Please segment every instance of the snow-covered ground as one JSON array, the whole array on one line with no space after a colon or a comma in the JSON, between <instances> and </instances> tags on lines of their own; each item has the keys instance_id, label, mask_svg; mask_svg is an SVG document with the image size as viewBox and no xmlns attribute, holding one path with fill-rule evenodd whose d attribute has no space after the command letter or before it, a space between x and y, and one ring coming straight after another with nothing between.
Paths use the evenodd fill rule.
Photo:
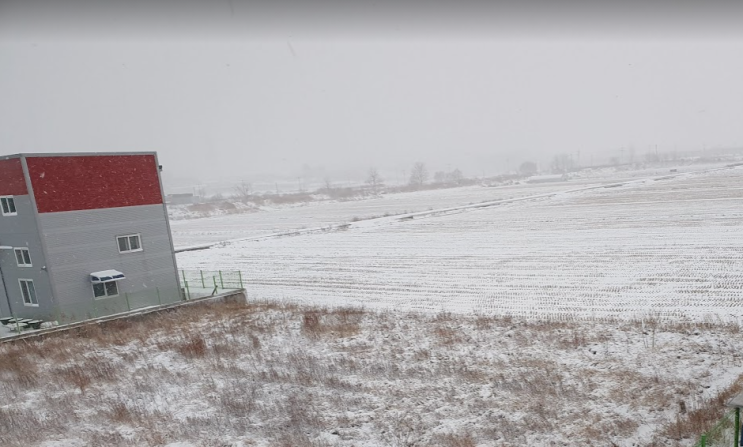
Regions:
<instances>
[{"instance_id":1,"label":"snow-covered ground","mask_svg":"<svg viewBox=\"0 0 743 447\"><path fill-rule=\"evenodd\" d=\"M180 247L247 237L261 236L276 233L317 227L388 215L414 212L505 198L519 197L558 190L576 188L574 183L563 183L493 187L475 186L437 190L392 194L356 200L342 201L324 201L310 202L288 206L264 207L259 212L229 214L205 218L180 219L171 221L171 228L176 248ZM192 213L191 216L197 217L199 213Z\"/></svg>"},{"instance_id":2,"label":"snow-covered ground","mask_svg":"<svg viewBox=\"0 0 743 447\"><path fill-rule=\"evenodd\" d=\"M440 313L378 312L254 303L248 306L223 305L189 308L130 321L119 321L29 342L0 345L0 436L2 446L81 447L85 446L256 447L426 446L455 447L609 446L691 446L699 432L688 429L686 416L743 373L743 343L738 326L713 324L666 325L648 322L551 322ZM710 414L713 422L718 408L700 407Z\"/></svg>"},{"instance_id":3,"label":"snow-covered ground","mask_svg":"<svg viewBox=\"0 0 743 447\"><path fill-rule=\"evenodd\" d=\"M559 318L669 318L675 320L739 320L743 313L743 171L739 167L650 177L604 178L581 184L570 182L499 188L472 187L387 197L376 200L313 205L231 217L187 221L188 226L176 230L176 243L204 242L217 235L250 239L219 245L207 250L179 253L178 261L180 269L241 270L252 297L329 305L360 305L364 307ZM294 237L265 235L274 222L286 222L286 229L294 229L311 218L319 230L296 232ZM350 222L344 219L351 215L395 213L402 208L422 213ZM504 203L496 200L514 197L533 197ZM492 201L476 208L467 204ZM259 215L263 223L251 229Z\"/></svg>"}]
</instances>

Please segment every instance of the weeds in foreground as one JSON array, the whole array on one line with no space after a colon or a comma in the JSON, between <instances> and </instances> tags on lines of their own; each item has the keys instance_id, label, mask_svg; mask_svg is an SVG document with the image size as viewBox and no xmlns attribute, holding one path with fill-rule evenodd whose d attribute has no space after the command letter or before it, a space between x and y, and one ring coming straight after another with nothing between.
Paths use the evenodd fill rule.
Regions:
<instances>
[{"instance_id":1,"label":"weeds in foreground","mask_svg":"<svg viewBox=\"0 0 743 447\"><path fill-rule=\"evenodd\" d=\"M619 322L599 324L574 321L526 321L508 317L410 314L366 311L352 308L317 308L269 303L192 306L159 314L89 326L50 338L0 344L0 428L5 446L25 446L51 439L69 439L87 445L153 445L210 439L222 444L234 442L300 446L351 445L366 442L382 445L438 445L448 447L468 447L476 445L514 445L552 440L565 443L623 445L622 441L635 435L640 422L658 427L651 439L638 439L641 445L674 445L696 436L719 420L725 400L741 389L740 382L711 399L698 399L698 389L723 372L713 366L723 360L742 363L735 353L743 351L743 344L729 338L732 328L705 322L706 343L725 340L716 347L687 340L699 326L655 324L659 342L652 347L644 341L649 325ZM707 374L685 375L680 372L697 364L699 354L707 357ZM689 348L685 358L675 347Z\"/></svg>"}]
</instances>

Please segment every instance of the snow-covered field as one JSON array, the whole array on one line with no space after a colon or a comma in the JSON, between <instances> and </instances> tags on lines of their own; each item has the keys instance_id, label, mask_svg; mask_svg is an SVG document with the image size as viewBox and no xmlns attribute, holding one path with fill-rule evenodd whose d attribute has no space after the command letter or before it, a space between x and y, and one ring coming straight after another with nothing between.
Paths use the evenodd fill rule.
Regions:
<instances>
[{"instance_id":1,"label":"snow-covered field","mask_svg":"<svg viewBox=\"0 0 743 447\"><path fill-rule=\"evenodd\" d=\"M229 217L188 221L188 228L175 221L176 244L207 241L216 234L252 238L177 255L180 269L241 270L253 298L331 305L355 305L370 308L463 312L559 319L608 317L629 319L656 318L738 321L743 313L743 168L729 168L619 181L607 177L580 184L571 182L488 189L480 187L436 191L379 199L370 215L418 209L418 214L348 222L347 217L373 208L365 201L318 205ZM311 216L319 230L299 232L293 237L262 236L274 222L286 222L284 229L295 229ZM528 195L535 198L504 203L496 201L479 207L454 206ZM263 223L252 228L259 216Z\"/></svg>"},{"instance_id":2,"label":"snow-covered field","mask_svg":"<svg viewBox=\"0 0 743 447\"><path fill-rule=\"evenodd\" d=\"M485 201L538 194L559 190L576 188L574 183L555 183L551 184L528 184L499 187L488 187L478 186L394 194L349 201L320 201L272 208L267 206L258 212L221 215L205 218L179 218L171 221L171 228L176 248L239 238L261 236L295 230L320 227L355 220L361 220L388 215L422 211ZM197 217L198 213L183 214L182 207L177 211L181 217Z\"/></svg>"}]
</instances>

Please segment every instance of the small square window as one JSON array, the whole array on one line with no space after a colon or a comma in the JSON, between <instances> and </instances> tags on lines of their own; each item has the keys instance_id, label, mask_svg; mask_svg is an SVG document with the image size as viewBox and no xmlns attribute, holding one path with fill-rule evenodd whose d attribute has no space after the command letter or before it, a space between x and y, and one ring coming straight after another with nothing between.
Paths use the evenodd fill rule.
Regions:
<instances>
[{"instance_id":1,"label":"small square window","mask_svg":"<svg viewBox=\"0 0 743 447\"><path fill-rule=\"evenodd\" d=\"M33 281L25 279L19 279L19 282L23 298L24 305L31 306L38 306L38 302Z\"/></svg>"},{"instance_id":2,"label":"small square window","mask_svg":"<svg viewBox=\"0 0 743 447\"><path fill-rule=\"evenodd\" d=\"M143 250L141 243L141 239L139 234L135 234L133 235L129 235L121 236L117 237L117 242L120 253L134 252Z\"/></svg>"},{"instance_id":3,"label":"small square window","mask_svg":"<svg viewBox=\"0 0 743 447\"><path fill-rule=\"evenodd\" d=\"M29 250L26 248L14 248L17 264L20 267L31 267L32 265Z\"/></svg>"},{"instance_id":4,"label":"small square window","mask_svg":"<svg viewBox=\"0 0 743 447\"><path fill-rule=\"evenodd\" d=\"M13 196L5 196L0 198L0 210L4 216L8 216L17 215L17 212Z\"/></svg>"},{"instance_id":5,"label":"small square window","mask_svg":"<svg viewBox=\"0 0 743 447\"><path fill-rule=\"evenodd\" d=\"M99 298L114 297L119 295L118 286L117 281L110 281L103 283L94 283L93 286L94 297Z\"/></svg>"}]
</instances>

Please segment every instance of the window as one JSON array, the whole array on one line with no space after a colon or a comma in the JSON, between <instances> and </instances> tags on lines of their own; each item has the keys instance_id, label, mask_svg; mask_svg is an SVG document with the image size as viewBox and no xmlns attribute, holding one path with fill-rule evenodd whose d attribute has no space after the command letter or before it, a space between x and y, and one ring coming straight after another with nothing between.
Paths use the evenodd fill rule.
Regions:
<instances>
[{"instance_id":1,"label":"window","mask_svg":"<svg viewBox=\"0 0 743 447\"><path fill-rule=\"evenodd\" d=\"M13 196L5 196L0 198L0 208L2 215L7 216L17 215L17 211L15 205Z\"/></svg>"},{"instance_id":2,"label":"window","mask_svg":"<svg viewBox=\"0 0 743 447\"><path fill-rule=\"evenodd\" d=\"M29 306L38 306L38 302L33 281L28 279L19 279L19 282L24 303L24 305Z\"/></svg>"},{"instance_id":3,"label":"window","mask_svg":"<svg viewBox=\"0 0 743 447\"><path fill-rule=\"evenodd\" d=\"M140 234L134 234L130 235L121 236L117 237L118 248L120 253L134 252L143 250L141 245Z\"/></svg>"},{"instance_id":4,"label":"window","mask_svg":"<svg viewBox=\"0 0 743 447\"><path fill-rule=\"evenodd\" d=\"M94 296L96 298L103 298L117 296L119 295L117 280L118 281L126 279L124 274L116 270L105 270L91 273L90 277L92 284Z\"/></svg>"},{"instance_id":5,"label":"window","mask_svg":"<svg viewBox=\"0 0 743 447\"><path fill-rule=\"evenodd\" d=\"M116 281L108 281L110 282L98 283L93 284L94 297L96 298L111 297L119 295L117 283Z\"/></svg>"},{"instance_id":6,"label":"window","mask_svg":"<svg viewBox=\"0 0 743 447\"><path fill-rule=\"evenodd\" d=\"M32 265L29 250L26 248L14 248L17 264L20 267L31 267Z\"/></svg>"}]
</instances>

